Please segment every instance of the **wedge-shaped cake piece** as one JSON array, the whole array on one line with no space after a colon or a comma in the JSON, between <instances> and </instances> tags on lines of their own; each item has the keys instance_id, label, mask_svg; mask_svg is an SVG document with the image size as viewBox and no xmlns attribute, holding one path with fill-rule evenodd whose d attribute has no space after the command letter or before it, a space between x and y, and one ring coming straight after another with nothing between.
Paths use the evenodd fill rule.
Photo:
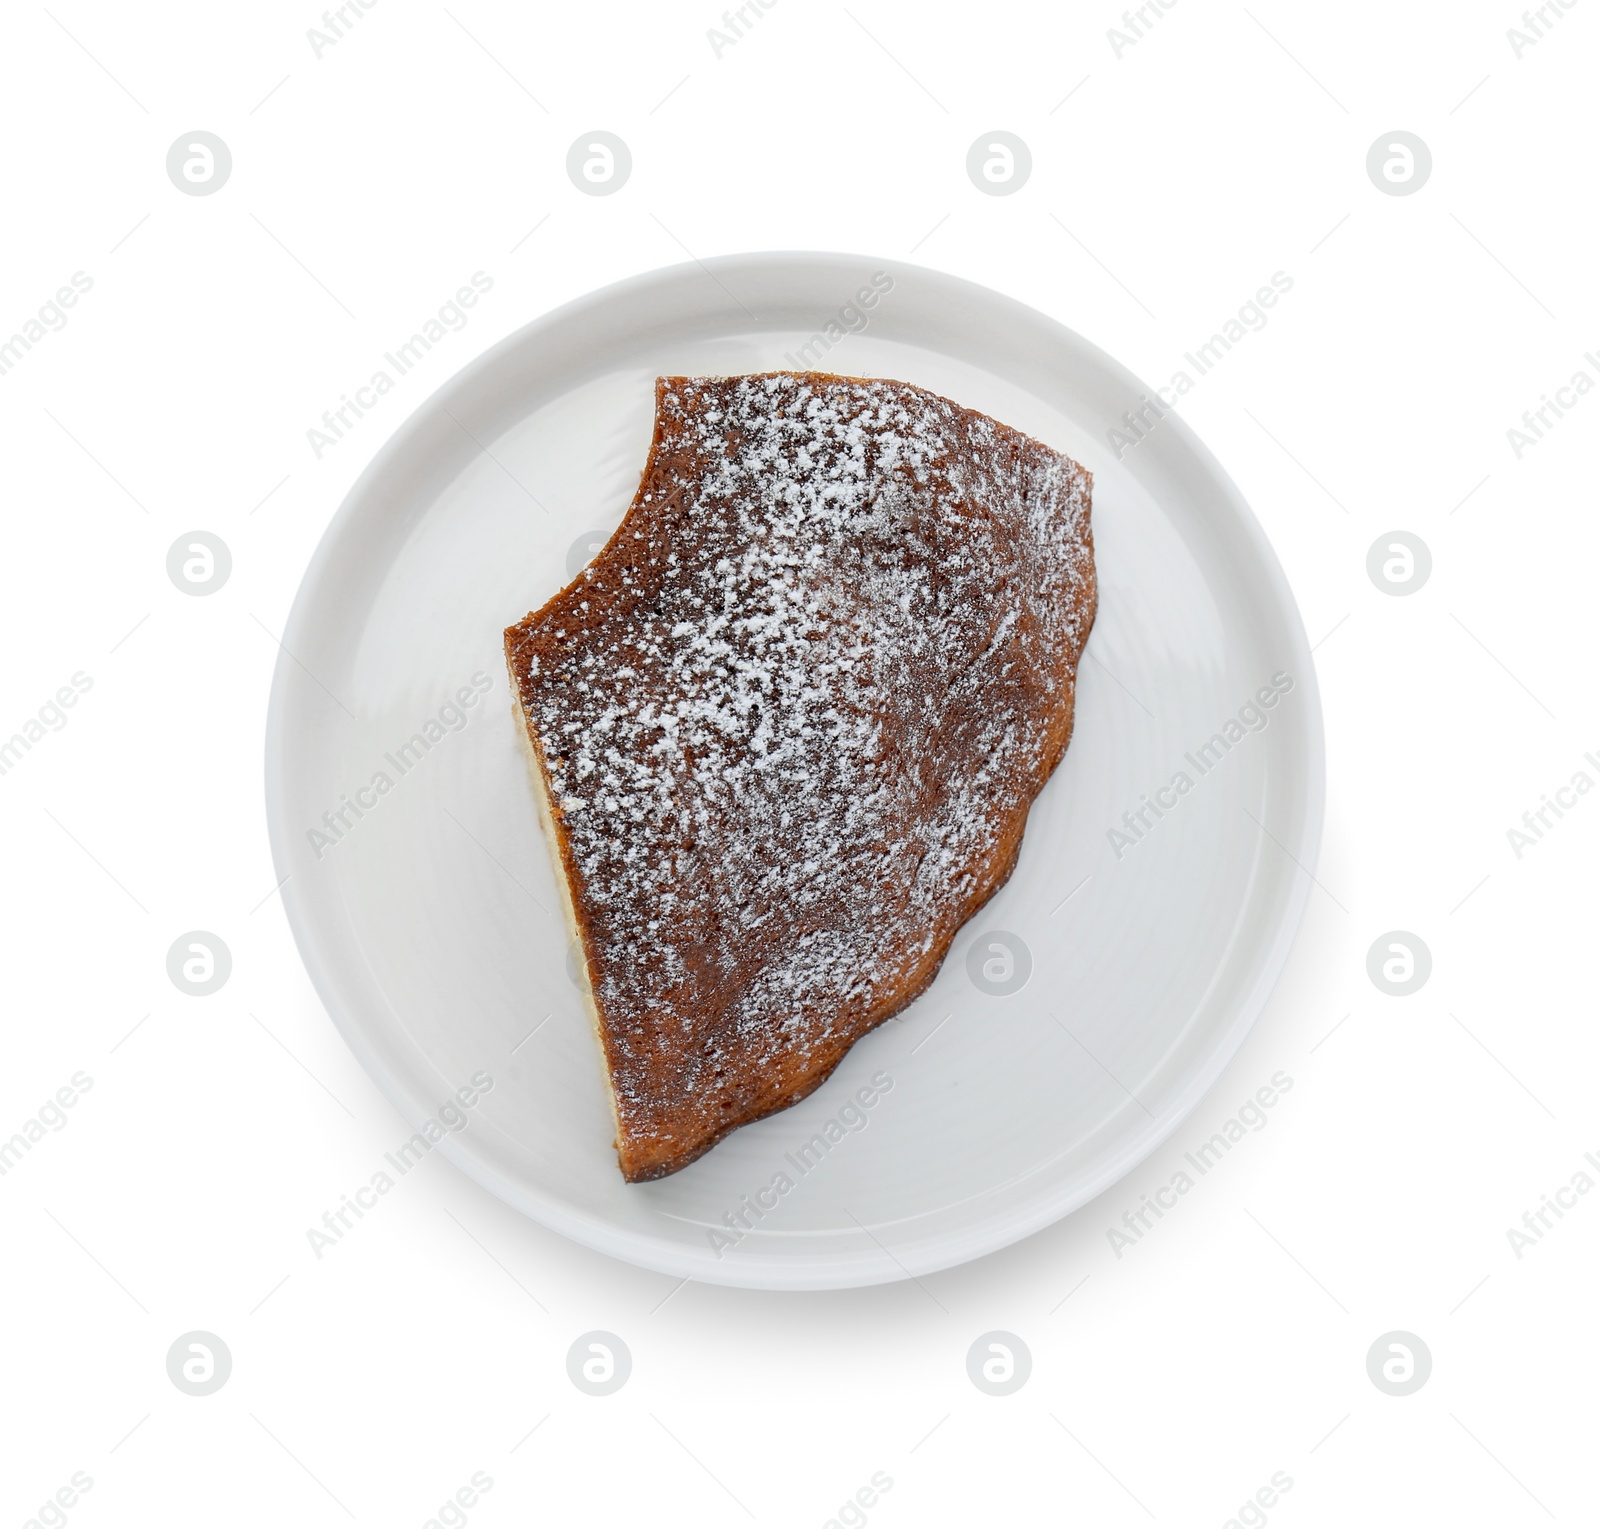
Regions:
<instances>
[{"instance_id":1,"label":"wedge-shaped cake piece","mask_svg":"<svg viewBox=\"0 0 1600 1529\"><path fill-rule=\"evenodd\" d=\"M914 1000L932 981L958 930L1012 873L1030 805L1063 755L1072 729L1075 671L1096 611L1088 473L1069 458L991 419L909 384L811 373L659 379L654 440L635 501L607 546L568 588L506 632L505 649L607 1073L623 1176L641 1182L681 1170L735 1128L797 1103L824 1082L853 1043Z\"/></svg>"}]
</instances>

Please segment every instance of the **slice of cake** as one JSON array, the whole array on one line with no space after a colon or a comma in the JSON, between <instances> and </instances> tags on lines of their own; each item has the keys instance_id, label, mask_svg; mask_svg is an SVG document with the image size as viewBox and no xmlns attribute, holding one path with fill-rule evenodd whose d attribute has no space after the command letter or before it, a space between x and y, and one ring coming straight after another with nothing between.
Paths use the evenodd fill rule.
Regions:
<instances>
[{"instance_id":1,"label":"slice of cake","mask_svg":"<svg viewBox=\"0 0 1600 1529\"><path fill-rule=\"evenodd\" d=\"M984 416L909 384L809 373L658 379L654 439L636 498L616 534L574 583L505 633L506 654L614 1104L619 1165L630 1182L677 1172L734 1129L797 1103L824 1082L854 1042L905 1007L931 983L959 929L1011 875L1031 803L1063 755L1072 730L1075 672L1096 611L1088 472L1064 455Z\"/></svg>"}]
</instances>

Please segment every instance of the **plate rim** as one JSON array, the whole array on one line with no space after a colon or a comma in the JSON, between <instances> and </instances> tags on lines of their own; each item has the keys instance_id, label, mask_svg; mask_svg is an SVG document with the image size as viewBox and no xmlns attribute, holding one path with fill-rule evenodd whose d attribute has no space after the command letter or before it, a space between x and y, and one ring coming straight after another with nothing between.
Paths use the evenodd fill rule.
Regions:
<instances>
[{"instance_id":1,"label":"plate rim","mask_svg":"<svg viewBox=\"0 0 1600 1529\"><path fill-rule=\"evenodd\" d=\"M969 1225L961 1246L948 1246L931 1256L849 1253L822 1260L719 1263L713 1256L621 1228L603 1216L587 1216L513 1181L470 1148L471 1130L445 1136L437 1149L472 1181L532 1220L586 1247L637 1266L710 1284L762 1290L832 1290L898 1282L961 1265L1010 1247L1090 1204L1152 1155L1211 1093L1246 1041L1280 981L1302 926L1320 852L1326 809L1326 737L1318 680L1304 622L1280 559L1248 501L1210 449L1175 410L1162 419L1205 474L1255 553L1265 577L1263 594L1289 645L1289 659L1304 678L1302 817L1290 854L1304 874L1293 878L1251 987L1235 1002L1232 1022L1213 1040L1205 1064L1146 1127L1100 1159L1086 1179L1005 1219L1003 1229ZM1132 396L1153 390L1120 362L1059 320L982 282L899 259L837 251L791 249L742 252L654 267L580 294L520 325L444 379L392 430L347 490L302 572L283 630L269 695L264 739L267 833L284 912L298 953L328 1018L385 1098L414 1129L422 1128L432 1111L395 1075L345 1004L343 989L324 956L311 896L294 884L286 801L292 769L285 717L297 678L291 655L320 614L319 595L337 549L377 483L456 393L468 390L508 354L536 342L540 334L616 302L687 278L806 263L859 273L863 262L1012 309L1128 385Z\"/></svg>"}]
</instances>

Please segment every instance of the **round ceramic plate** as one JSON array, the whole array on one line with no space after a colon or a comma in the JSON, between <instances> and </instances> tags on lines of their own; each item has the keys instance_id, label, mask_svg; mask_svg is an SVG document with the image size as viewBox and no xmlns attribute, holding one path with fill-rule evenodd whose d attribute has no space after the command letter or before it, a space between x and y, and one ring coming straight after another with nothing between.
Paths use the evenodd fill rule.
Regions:
<instances>
[{"instance_id":1,"label":"round ceramic plate","mask_svg":"<svg viewBox=\"0 0 1600 1529\"><path fill-rule=\"evenodd\" d=\"M440 1121L441 1150L471 1177L531 1217L593 1248L674 1275L749 1287L819 1289L889 1281L946 1267L1010 1244L1080 1207L1138 1164L1202 1099L1248 1033L1287 957L1316 864L1324 791L1321 709L1305 633L1279 564L1239 492L1178 417L1169 415L1131 446L1108 435L1148 391L1117 363L1045 316L976 285L904 263L857 256L783 253L730 257L657 271L602 290L528 325L464 369L404 423L356 484L319 546L292 611L272 692L267 744L268 825L291 928L328 1011L367 1070L414 1125ZM1015 875L959 936L935 983L910 1009L857 1044L829 1082L797 1107L737 1132L689 1168L655 1184L626 1185L618 1172L601 1063L582 1005L502 659L502 631L565 585L619 524L647 456L656 376L809 369L908 380L990 415L1074 456L1092 470L1100 611L1079 675L1075 733L1065 760L1033 807Z\"/></svg>"}]
</instances>

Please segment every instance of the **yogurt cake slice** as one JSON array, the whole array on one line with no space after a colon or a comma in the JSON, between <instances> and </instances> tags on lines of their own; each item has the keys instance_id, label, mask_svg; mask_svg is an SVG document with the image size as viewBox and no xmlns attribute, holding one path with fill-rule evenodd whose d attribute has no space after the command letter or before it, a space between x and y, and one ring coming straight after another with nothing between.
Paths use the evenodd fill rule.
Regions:
<instances>
[{"instance_id":1,"label":"yogurt cake slice","mask_svg":"<svg viewBox=\"0 0 1600 1529\"><path fill-rule=\"evenodd\" d=\"M1012 874L1030 806L1064 753L1072 731L1075 673L1096 609L1088 472L1069 458L994 420L902 382L784 372L736 377L670 377L657 380L654 439L635 500L611 541L571 585L504 633L509 672L531 751L533 782L587 981L586 1001L605 1062L623 1177L637 1183L681 1170L736 1128L793 1105L822 1085L854 1042L907 1006L932 982L959 929Z\"/></svg>"}]
</instances>

